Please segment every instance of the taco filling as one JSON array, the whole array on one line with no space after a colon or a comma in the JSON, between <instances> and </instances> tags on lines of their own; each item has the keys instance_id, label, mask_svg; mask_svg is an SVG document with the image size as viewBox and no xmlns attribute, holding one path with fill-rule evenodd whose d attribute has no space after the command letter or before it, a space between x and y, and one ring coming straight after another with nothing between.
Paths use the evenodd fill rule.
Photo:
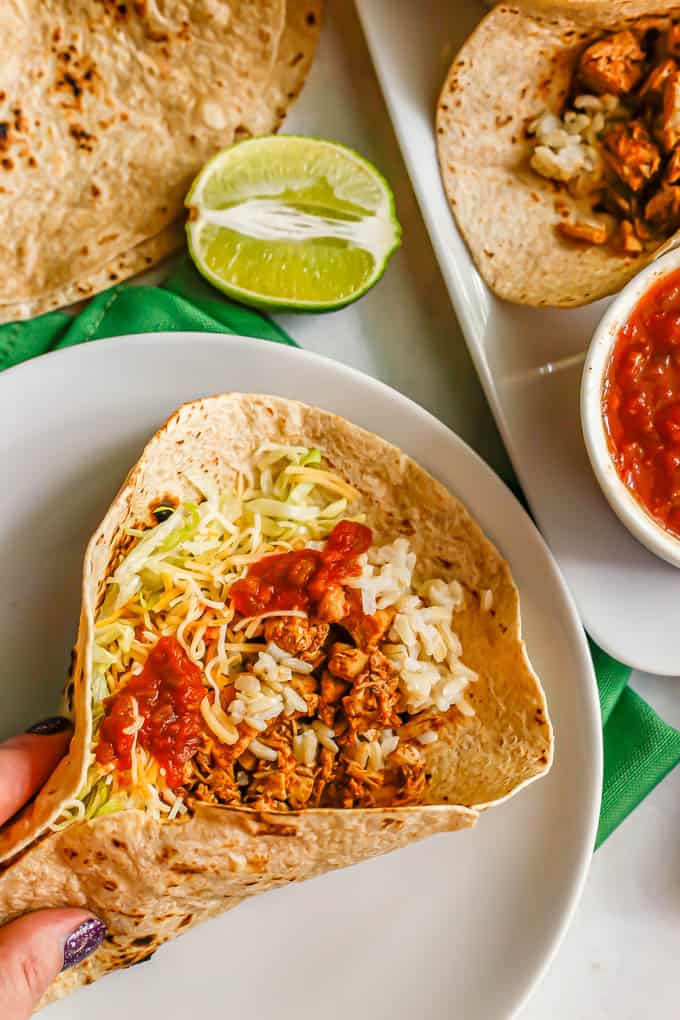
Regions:
<instances>
[{"instance_id":1,"label":"taco filling","mask_svg":"<svg viewBox=\"0 0 680 1020\"><path fill-rule=\"evenodd\" d=\"M547 110L529 123L527 131L534 144L529 163L535 172L566 187L572 197L590 199L592 215L570 215L558 222L557 231L565 238L595 245L610 244L617 252L635 256L654 249L680 227L680 25L667 20L645 30L624 30L606 34L585 46L577 62L568 101L560 117Z\"/></svg>"},{"instance_id":2,"label":"taco filling","mask_svg":"<svg viewBox=\"0 0 680 1020\"><path fill-rule=\"evenodd\" d=\"M417 564L407 536L396 533L392 541L376 545L363 516L361 495L323 460L319 450L264 443L232 491L218 491L208 477L191 478L203 501L155 506L155 527L127 529L94 622L92 706L94 725L86 787L65 809L55 827L135 806L169 821L190 811L196 802L269 810L400 806L424 803L427 793L426 747L438 741L440 727L475 716L468 689L478 675L464 664L465 652L455 631L455 616L470 596L458 582L431 577L416 583ZM483 593L481 610L491 609L491 591Z\"/></svg>"}]
</instances>

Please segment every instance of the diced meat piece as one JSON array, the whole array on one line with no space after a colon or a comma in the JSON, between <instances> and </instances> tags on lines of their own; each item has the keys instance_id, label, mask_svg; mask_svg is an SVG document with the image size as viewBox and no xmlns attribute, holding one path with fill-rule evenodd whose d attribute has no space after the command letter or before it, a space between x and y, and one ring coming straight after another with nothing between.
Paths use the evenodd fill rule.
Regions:
<instances>
[{"instance_id":1,"label":"diced meat piece","mask_svg":"<svg viewBox=\"0 0 680 1020\"><path fill-rule=\"evenodd\" d=\"M666 36L666 45L669 53L674 56L680 56L680 23L673 23L670 27Z\"/></svg>"},{"instance_id":2,"label":"diced meat piece","mask_svg":"<svg viewBox=\"0 0 680 1020\"><path fill-rule=\"evenodd\" d=\"M365 669L368 662L368 655L359 649L345 643L337 642L332 645L328 665L329 671L336 676L349 681L353 680Z\"/></svg>"},{"instance_id":3,"label":"diced meat piece","mask_svg":"<svg viewBox=\"0 0 680 1020\"><path fill-rule=\"evenodd\" d=\"M377 645L390 628L395 614L393 610L379 610L373 615L364 614L360 609L351 612L342 622L342 626L348 631L358 647L365 650L369 650Z\"/></svg>"},{"instance_id":4,"label":"diced meat piece","mask_svg":"<svg viewBox=\"0 0 680 1020\"><path fill-rule=\"evenodd\" d=\"M323 645L328 635L329 627L326 622L314 622L298 617L275 617L265 622L265 641L273 643L292 656L305 659L316 654Z\"/></svg>"},{"instance_id":5,"label":"diced meat piece","mask_svg":"<svg viewBox=\"0 0 680 1020\"><path fill-rule=\"evenodd\" d=\"M378 802L378 792L385 780L385 774L381 772L375 772L368 769L363 769L356 763L351 761L346 764L346 790L343 807L360 807L367 808L376 806Z\"/></svg>"},{"instance_id":6,"label":"diced meat piece","mask_svg":"<svg viewBox=\"0 0 680 1020\"><path fill-rule=\"evenodd\" d=\"M369 669L371 677L386 684L391 684L395 677L397 672L395 668L383 653L378 650L376 650L371 653L369 661Z\"/></svg>"},{"instance_id":7,"label":"diced meat piece","mask_svg":"<svg viewBox=\"0 0 680 1020\"><path fill-rule=\"evenodd\" d=\"M388 768L385 777L385 783L380 795L380 804L402 805L421 803L425 796L427 785L425 756L418 746L408 743L401 743L390 756Z\"/></svg>"},{"instance_id":8,"label":"diced meat piece","mask_svg":"<svg viewBox=\"0 0 680 1020\"><path fill-rule=\"evenodd\" d=\"M644 246L642 242L637 236L632 223L628 220L624 220L620 223L617 241L617 245L624 254L639 254L644 250Z\"/></svg>"},{"instance_id":9,"label":"diced meat piece","mask_svg":"<svg viewBox=\"0 0 680 1020\"><path fill-rule=\"evenodd\" d=\"M287 776L283 771L276 769L257 774L251 782L248 788L248 800L253 799L261 806L274 807L285 801L287 797Z\"/></svg>"},{"instance_id":10,"label":"diced meat piece","mask_svg":"<svg viewBox=\"0 0 680 1020\"><path fill-rule=\"evenodd\" d=\"M601 245L607 242L609 234L607 226L604 222L599 221L573 220L560 220L557 224L557 232L570 240L575 240L596 245Z\"/></svg>"},{"instance_id":11,"label":"diced meat piece","mask_svg":"<svg viewBox=\"0 0 680 1020\"><path fill-rule=\"evenodd\" d=\"M670 184L677 184L680 180L680 146L676 146L672 153L665 170L664 175L664 181Z\"/></svg>"},{"instance_id":12,"label":"diced meat piece","mask_svg":"<svg viewBox=\"0 0 680 1020\"><path fill-rule=\"evenodd\" d=\"M347 694L349 687L346 682L333 676L330 672L324 671L321 681L321 695L318 708L318 715L322 722L332 728L334 724L336 711L343 697Z\"/></svg>"},{"instance_id":13,"label":"diced meat piece","mask_svg":"<svg viewBox=\"0 0 680 1020\"><path fill-rule=\"evenodd\" d=\"M331 675L328 671L325 671L322 677L321 684L321 700L327 704L335 705L346 695L349 688L348 683Z\"/></svg>"},{"instance_id":14,"label":"diced meat piece","mask_svg":"<svg viewBox=\"0 0 680 1020\"><path fill-rule=\"evenodd\" d=\"M396 710L399 697L398 679L396 670L382 653L375 651L370 657L368 670L357 678L350 692L341 701L352 733L362 733L369 729L398 727L401 722Z\"/></svg>"},{"instance_id":15,"label":"diced meat piece","mask_svg":"<svg viewBox=\"0 0 680 1020\"><path fill-rule=\"evenodd\" d=\"M648 97L651 98L661 98L666 80L677 70L677 66L672 57L664 60L652 69L640 88L639 93L640 98Z\"/></svg>"},{"instance_id":16,"label":"diced meat piece","mask_svg":"<svg viewBox=\"0 0 680 1020\"><path fill-rule=\"evenodd\" d=\"M428 731L437 730L446 719L441 714L435 715L428 712L421 712L411 718L396 731L402 743L406 742L415 738Z\"/></svg>"},{"instance_id":17,"label":"diced meat piece","mask_svg":"<svg viewBox=\"0 0 680 1020\"><path fill-rule=\"evenodd\" d=\"M259 735L257 731L249 726L245 722L238 725L239 737L238 741L233 745L222 745L214 744L213 753L215 757L223 767L236 761L248 747L250 743L255 737Z\"/></svg>"},{"instance_id":18,"label":"diced meat piece","mask_svg":"<svg viewBox=\"0 0 680 1020\"><path fill-rule=\"evenodd\" d=\"M661 161L660 152L650 137L644 124L639 119L614 126L606 135L604 139L603 156L609 166L626 185L634 192L641 190L658 171Z\"/></svg>"},{"instance_id":19,"label":"diced meat piece","mask_svg":"<svg viewBox=\"0 0 680 1020\"><path fill-rule=\"evenodd\" d=\"M348 610L345 592L341 586L337 585L330 585L323 594L318 604L317 611L320 618L328 623L340 622L346 615Z\"/></svg>"},{"instance_id":20,"label":"diced meat piece","mask_svg":"<svg viewBox=\"0 0 680 1020\"><path fill-rule=\"evenodd\" d=\"M263 732L258 734L258 738L268 746L277 751L278 757L277 762L272 763L257 759L258 772L265 768L275 768L285 771L293 770L296 764L293 752L293 737L296 730L296 725L291 717L279 717L273 719L267 729Z\"/></svg>"},{"instance_id":21,"label":"diced meat piece","mask_svg":"<svg viewBox=\"0 0 680 1020\"><path fill-rule=\"evenodd\" d=\"M284 801L286 796L285 773L276 768L255 775L248 788L248 798L260 801L265 800L271 805L271 801Z\"/></svg>"},{"instance_id":22,"label":"diced meat piece","mask_svg":"<svg viewBox=\"0 0 680 1020\"><path fill-rule=\"evenodd\" d=\"M233 761L224 754L222 746L210 745L206 743L189 765L191 769L191 776L185 775L185 784L190 796L205 803L235 804L241 801L240 790L235 780Z\"/></svg>"},{"instance_id":23,"label":"diced meat piece","mask_svg":"<svg viewBox=\"0 0 680 1020\"><path fill-rule=\"evenodd\" d=\"M328 748L321 747L319 751L319 768L315 778L313 796L313 802L317 807L324 803L324 806L342 806L340 801L336 802L333 796L326 793L328 787L333 781L338 765L337 755Z\"/></svg>"},{"instance_id":24,"label":"diced meat piece","mask_svg":"<svg viewBox=\"0 0 680 1020\"><path fill-rule=\"evenodd\" d=\"M630 30L627 30L608 35L587 47L582 54L578 66L578 74L585 86L599 94L611 93L617 95L627 93L637 85L643 74L643 65L645 54L637 37Z\"/></svg>"},{"instance_id":25,"label":"diced meat piece","mask_svg":"<svg viewBox=\"0 0 680 1020\"><path fill-rule=\"evenodd\" d=\"M312 795L314 787L314 776L311 770L300 767L296 771L289 775L287 785L287 797L289 805L295 810L299 810L305 807L308 803Z\"/></svg>"},{"instance_id":26,"label":"diced meat piece","mask_svg":"<svg viewBox=\"0 0 680 1020\"><path fill-rule=\"evenodd\" d=\"M238 760L239 765L245 770L252 771L257 767L258 760L250 750L246 750L241 755Z\"/></svg>"},{"instance_id":27,"label":"diced meat piece","mask_svg":"<svg viewBox=\"0 0 680 1020\"><path fill-rule=\"evenodd\" d=\"M290 686L306 701L309 716L316 714L319 702L318 687L318 680L311 674L305 674L293 673L290 683Z\"/></svg>"},{"instance_id":28,"label":"diced meat piece","mask_svg":"<svg viewBox=\"0 0 680 1020\"><path fill-rule=\"evenodd\" d=\"M664 148L668 151L673 150L680 140L680 71L675 70L665 81L663 92L663 108L660 135Z\"/></svg>"},{"instance_id":29,"label":"diced meat piece","mask_svg":"<svg viewBox=\"0 0 680 1020\"><path fill-rule=\"evenodd\" d=\"M668 185L664 184L650 199L645 207L645 218L651 226L658 230L666 230L674 228L680 220L680 186Z\"/></svg>"},{"instance_id":30,"label":"diced meat piece","mask_svg":"<svg viewBox=\"0 0 680 1020\"><path fill-rule=\"evenodd\" d=\"M185 769L187 782L194 772L201 778L208 776L213 766L213 760L207 738L204 747L200 749L192 760L186 763Z\"/></svg>"}]
</instances>

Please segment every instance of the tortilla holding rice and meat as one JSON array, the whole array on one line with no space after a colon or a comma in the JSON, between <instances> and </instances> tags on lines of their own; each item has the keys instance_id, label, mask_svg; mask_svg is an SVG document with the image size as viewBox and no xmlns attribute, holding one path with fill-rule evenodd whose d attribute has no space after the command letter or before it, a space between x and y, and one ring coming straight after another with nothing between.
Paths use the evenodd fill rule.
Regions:
<instances>
[{"instance_id":1,"label":"tortilla holding rice and meat","mask_svg":"<svg viewBox=\"0 0 680 1020\"><path fill-rule=\"evenodd\" d=\"M443 181L457 222L483 278L498 295L521 304L563 306L583 304L615 291L673 242L680 225L680 5L664 2L653 5L629 0L613 3L539 0L527 8L498 5L481 23L456 58L443 89L437 110L437 137Z\"/></svg>"},{"instance_id":2,"label":"tortilla holding rice and meat","mask_svg":"<svg viewBox=\"0 0 680 1020\"><path fill-rule=\"evenodd\" d=\"M110 935L94 956L57 979L48 1000L147 956L168 938L256 893L359 861L436 833L470 827L484 809L506 798L550 769L553 739L544 695L521 640L518 596L507 565L456 499L400 450L331 413L279 398L231 393L183 406L151 440L89 544L85 559L81 623L66 700L76 725L71 750L35 802L0 834L0 923L37 906L84 904L106 922Z\"/></svg>"}]
</instances>

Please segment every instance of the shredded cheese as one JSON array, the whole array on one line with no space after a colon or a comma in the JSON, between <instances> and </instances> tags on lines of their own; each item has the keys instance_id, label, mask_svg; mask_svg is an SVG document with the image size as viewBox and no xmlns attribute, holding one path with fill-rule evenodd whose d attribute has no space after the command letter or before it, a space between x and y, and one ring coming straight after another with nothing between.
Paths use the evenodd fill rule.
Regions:
<instances>
[{"instance_id":1,"label":"shredded cheese","mask_svg":"<svg viewBox=\"0 0 680 1020\"><path fill-rule=\"evenodd\" d=\"M207 695L203 699L200 705L200 711L203 718L209 728L221 742L231 746L237 743L239 737L239 733L237 728L226 715L217 701L211 705Z\"/></svg>"},{"instance_id":2,"label":"shredded cheese","mask_svg":"<svg viewBox=\"0 0 680 1020\"><path fill-rule=\"evenodd\" d=\"M132 782L136 785L138 781L138 762L137 757L138 735L144 724L144 718L139 711L138 701L132 696L133 711L134 713L133 721L129 727L124 728L122 732L127 735L133 735L133 744L130 752L131 758L131 770Z\"/></svg>"},{"instance_id":3,"label":"shredded cheese","mask_svg":"<svg viewBox=\"0 0 680 1020\"><path fill-rule=\"evenodd\" d=\"M294 465L290 465L283 470L284 475L295 477L317 484L326 489L337 493L350 500L360 500L360 492L333 473L318 469Z\"/></svg>"},{"instance_id":4,"label":"shredded cheese","mask_svg":"<svg viewBox=\"0 0 680 1020\"><path fill-rule=\"evenodd\" d=\"M242 618L232 629L235 633L247 627L254 622L258 624L263 620L276 617L292 617L307 618L308 614L301 610L274 610L254 616Z\"/></svg>"}]
</instances>

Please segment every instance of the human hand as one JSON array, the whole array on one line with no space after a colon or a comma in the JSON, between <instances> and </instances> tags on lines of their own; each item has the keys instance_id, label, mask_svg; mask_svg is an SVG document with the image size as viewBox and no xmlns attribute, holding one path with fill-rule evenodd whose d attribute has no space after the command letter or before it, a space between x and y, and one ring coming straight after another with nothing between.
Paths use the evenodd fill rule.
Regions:
<instances>
[{"instance_id":1,"label":"human hand","mask_svg":"<svg viewBox=\"0 0 680 1020\"><path fill-rule=\"evenodd\" d=\"M37 911L20 918L0 929L0 1019L5 1020L26 1020L50 984L61 970L79 963L100 945L107 930L100 920L82 909L64 908ZM0 744L0 825L13 816L43 785L67 750L71 732L70 722L60 717L54 717L36 725L25 734L10 739Z\"/></svg>"}]
</instances>

